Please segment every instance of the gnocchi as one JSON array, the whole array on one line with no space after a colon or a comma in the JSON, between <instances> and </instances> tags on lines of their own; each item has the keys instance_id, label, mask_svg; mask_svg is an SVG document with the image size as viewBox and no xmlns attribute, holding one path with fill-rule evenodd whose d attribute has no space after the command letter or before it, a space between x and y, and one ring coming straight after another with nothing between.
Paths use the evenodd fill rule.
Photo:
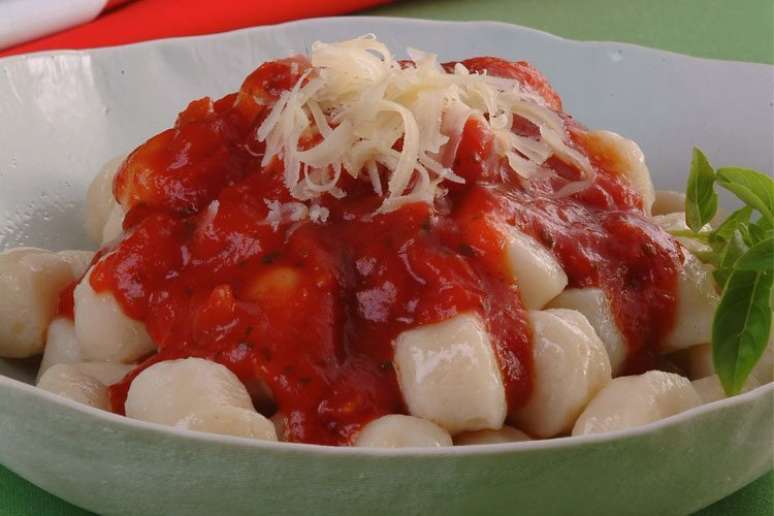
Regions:
<instances>
[{"instance_id":1,"label":"gnocchi","mask_svg":"<svg viewBox=\"0 0 774 516\"><path fill-rule=\"evenodd\" d=\"M641 197L645 212L650 214L656 197L655 190L647 167L645 162L645 158L639 146L634 142L610 131L599 130L587 133L585 141L590 148L592 153L601 155L608 160L613 171L625 177Z\"/></svg>"},{"instance_id":2,"label":"gnocchi","mask_svg":"<svg viewBox=\"0 0 774 516\"><path fill-rule=\"evenodd\" d=\"M45 349L38 373L38 379L51 367L58 364L73 364L81 361L80 345L76 336L73 322L67 318L59 317L51 322L47 330Z\"/></svg>"},{"instance_id":3,"label":"gnocchi","mask_svg":"<svg viewBox=\"0 0 774 516\"><path fill-rule=\"evenodd\" d=\"M446 321L410 330L399 335L396 341L394 361L400 387L410 414L434 422L452 434L467 431L501 427L506 415L505 393L500 371L486 330L478 317L470 314L463 314Z\"/></svg>"},{"instance_id":4,"label":"gnocchi","mask_svg":"<svg viewBox=\"0 0 774 516\"><path fill-rule=\"evenodd\" d=\"M577 311L584 316L604 345L611 367L612 375L618 375L622 368L627 355L627 346L623 336L618 328L611 310L609 301L606 295L600 288L572 288L566 289L547 306L552 309L568 309Z\"/></svg>"},{"instance_id":5,"label":"gnocchi","mask_svg":"<svg viewBox=\"0 0 774 516\"><path fill-rule=\"evenodd\" d=\"M125 215L124 211L121 205L116 204L110 212L103 227L100 240L103 246L117 239L123 233L123 222Z\"/></svg>"},{"instance_id":6,"label":"gnocchi","mask_svg":"<svg viewBox=\"0 0 774 516\"><path fill-rule=\"evenodd\" d=\"M512 228L506 235L506 250L508 267L518 284L523 304L529 309L539 309L546 305L550 300L561 293L568 283L568 277L556 259L551 253L532 237Z\"/></svg>"},{"instance_id":7,"label":"gnocchi","mask_svg":"<svg viewBox=\"0 0 774 516\"><path fill-rule=\"evenodd\" d=\"M103 410L108 410L109 405L106 385L72 364L58 364L50 368L43 374L38 382L38 387L44 390L58 395L79 403Z\"/></svg>"},{"instance_id":8,"label":"gnocchi","mask_svg":"<svg viewBox=\"0 0 774 516\"><path fill-rule=\"evenodd\" d=\"M80 344L82 358L91 361L101 361L131 363L155 349L154 344L142 322L131 319L125 315L121 307L110 292L98 293L91 286L89 272L76 287L74 293L74 324L76 336Z\"/></svg>"},{"instance_id":9,"label":"gnocchi","mask_svg":"<svg viewBox=\"0 0 774 516\"><path fill-rule=\"evenodd\" d=\"M515 428L508 426L504 426L497 430L483 430L472 432L468 432L455 436L454 440L454 444L459 446L472 445L506 443L528 441L532 439L525 433Z\"/></svg>"},{"instance_id":10,"label":"gnocchi","mask_svg":"<svg viewBox=\"0 0 774 516\"><path fill-rule=\"evenodd\" d=\"M228 405L224 405L194 412L185 417L177 422L176 426L182 428L195 431L213 433L269 441L277 441L277 433L271 421L254 410Z\"/></svg>"},{"instance_id":11,"label":"gnocchi","mask_svg":"<svg viewBox=\"0 0 774 516\"><path fill-rule=\"evenodd\" d=\"M765 384L774 381L774 341L773 339L765 349L761 357L756 365L750 374L755 377L758 382Z\"/></svg>"},{"instance_id":12,"label":"gnocchi","mask_svg":"<svg viewBox=\"0 0 774 516\"><path fill-rule=\"evenodd\" d=\"M45 342L45 332L49 324L54 317L58 306L60 292L70 283L76 279L74 272L78 272L79 266L70 255L63 255L33 248L20 248L0 253L0 343L0 356L15 358L23 358L37 355L43 351Z\"/></svg>"},{"instance_id":13,"label":"gnocchi","mask_svg":"<svg viewBox=\"0 0 774 516\"><path fill-rule=\"evenodd\" d=\"M673 353L669 358L686 373L689 378L693 380L707 377L715 374L712 351L712 346L709 344L701 344Z\"/></svg>"},{"instance_id":14,"label":"gnocchi","mask_svg":"<svg viewBox=\"0 0 774 516\"><path fill-rule=\"evenodd\" d=\"M108 161L89 186L86 196L86 227L88 235L96 243L105 243L104 234L105 228L108 221L118 205L113 194L113 179L126 156L119 156Z\"/></svg>"},{"instance_id":15,"label":"gnocchi","mask_svg":"<svg viewBox=\"0 0 774 516\"><path fill-rule=\"evenodd\" d=\"M83 373L99 381L108 386L118 383L132 371L136 366L136 364L128 364L104 362L81 362L74 365Z\"/></svg>"},{"instance_id":16,"label":"gnocchi","mask_svg":"<svg viewBox=\"0 0 774 516\"><path fill-rule=\"evenodd\" d=\"M682 270L678 272L677 287L677 306L675 312L675 322L672 331L666 336L662 345L662 351L668 352L710 342L712 322L719 300L714 281L709 271L692 255L686 253Z\"/></svg>"},{"instance_id":17,"label":"gnocchi","mask_svg":"<svg viewBox=\"0 0 774 516\"><path fill-rule=\"evenodd\" d=\"M84 362L81 353L81 347L76 335L74 325L70 319L61 316L50 323L47 333L46 347L38 370L38 380L51 368L59 364L72 365L83 373L107 385L116 383L126 376L137 364L128 364L105 362Z\"/></svg>"},{"instance_id":18,"label":"gnocchi","mask_svg":"<svg viewBox=\"0 0 774 516\"><path fill-rule=\"evenodd\" d=\"M276 435L280 441L287 441L287 424L285 415L280 412L277 412L269 418L274 427Z\"/></svg>"},{"instance_id":19,"label":"gnocchi","mask_svg":"<svg viewBox=\"0 0 774 516\"><path fill-rule=\"evenodd\" d=\"M684 193L670 190L657 190L655 193L655 198L652 210L652 215L656 216L667 215L684 212L685 208L685 201L686 197ZM716 214L710 221L710 225L714 226L718 226L725 217L725 212L722 208L718 207Z\"/></svg>"},{"instance_id":20,"label":"gnocchi","mask_svg":"<svg viewBox=\"0 0 774 516\"><path fill-rule=\"evenodd\" d=\"M56 255L67 263L70 267L73 278L80 278L85 274L93 258L95 253L91 251L71 250L57 252Z\"/></svg>"},{"instance_id":21,"label":"gnocchi","mask_svg":"<svg viewBox=\"0 0 774 516\"><path fill-rule=\"evenodd\" d=\"M669 232L688 232L689 228L685 221L685 212L675 212L662 215L654 215L652 219L656 225ZM711 247L707 244L699 240L692 238L677 236L676 240L680 242L686 249L692 253L705 253L711 251ZM708 224L702 231L706 233L710 228Z\"/></svg>"},{"instance_id":22,"label":"gnocchi","mask_svg":"<svg viewBox=\"0 0 774 516\"><path fill-rule=\"evenodd\" d=\"M669 190L657 190L655 193L654 202L652 206L652 215L655 216L671 214L678 212L683 212L685 208L685 193Z\"/></svg>"},{"instance_id":23,"label":"gnocchi","mask_svg":"<svg viewBox=\"0 0 774 516\"><path fill-rule=\"evenodd\" d=\"M703 403L708 403L726 398L727 396L717 375L712 375L692 381L692 385ZM750 376L741 392L746 392L755 388L761 385L756 376Z\"/></svg>"},{"instance_id":24,"label":"gnocchi","mask_svg":"<svg viewBox=\"0 0 774 516\"><path fill-rule=\"evenodd\" d=\"M189 358L159 362L142 371L131 383L125 405L126 415L136 419L168 425L174 425L189 416L203 413L213 408L226 406L254 411L251 399L244 386L234 374L222 365L199 358Z\"/></svg>"},{"instance_id":25,"label":"gnocchi","mask_svg":"<svg viewBox=\"0 0 774 516\"><path fill-rule=\"evenodd\" d=\"M382 448L430 447L445 447L452 446L452 439L448 432L434 423L417 417L401 415L387 415L379 418L365 425L358 435L354 443L355 447Z\"/></svg>"},{"instance_id":26,"label":"gnocchi","mask_svg":"<svg viewBox=\"0 0 774 516\"><path fill-rule=\"evenodd\" d=\"M536 437L546 438L555 436L569 431L580 413L597 392L611 381L611 368L604 346L584 316L577 311L563 309L530 312L530 319L533 329L533 349L535 377L532 394L526 405L508 415L520 427Z\"/></svg>"},{"instance_id":27,"label":"gnocchi","mask_svg":"<svg viewBox=\"0 0 774 516\"><path fill-rule=\"evenodd\" d=\"M654 370L637 376L627 376L615 378L593 398L577 420L572 430L572 435L582 435L623 430L647 424L679 413L701 404L701 399L689 380L679 375Z\"/></svg>"}]
</instances>

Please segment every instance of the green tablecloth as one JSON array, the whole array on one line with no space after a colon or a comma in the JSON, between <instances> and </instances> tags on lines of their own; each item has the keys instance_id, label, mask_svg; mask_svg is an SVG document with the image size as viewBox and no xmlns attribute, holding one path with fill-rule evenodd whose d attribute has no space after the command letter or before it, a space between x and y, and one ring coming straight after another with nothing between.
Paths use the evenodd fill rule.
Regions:
<instances>
[{"instance_id":1,"label":"green tablecloth","mask_svg":"<svg viewBox=\"0 0 774 516\"><path fill-rule=\"evenodd\" d=\"M401 2L374 10L366 14L452 20L494 20L514 23L539 29L570 38L584 40L611 40L629 42L703 57L740 60L774 64L774 2L770 0L466 0L415 0ZM73 516L90 514L61 501L19 478L0 466L0 516ZM700 512L700 516L772 516L774 512L774 473L769 473L735 494Z\"/></svg>"},{"instance_id":2,"label":"green tablecloth","mask_svg":"<svg viewBox=\"0 0 774 516\"><path fill-rule=\"evenodd\" d=\"M774 2L769 0L406 0L368 12L367 14L447 20L494 20L527 26L572 39L626 42L703 57L774 64Z\"/></svg>"}]
</instances>

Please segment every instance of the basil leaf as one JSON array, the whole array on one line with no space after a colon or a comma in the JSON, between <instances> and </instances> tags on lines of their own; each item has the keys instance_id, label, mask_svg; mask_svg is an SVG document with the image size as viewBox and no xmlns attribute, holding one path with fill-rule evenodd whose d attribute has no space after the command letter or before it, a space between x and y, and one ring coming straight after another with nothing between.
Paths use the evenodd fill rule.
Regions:
<instances>
[{"instance_id":1,"label":"basil leaf","mask_svg":"<svg viewBox=\"0 0 774 516\"><path fill-rule=\"evenodd\" d=\"M675 237L691 238L700 242L705 243L709 243L710 239L710 233L705 232L699 233L694 232L691 230L669 230L668 233Z\"/></svg>"},{"instance_id":2,"label":"basil leaf","mask_svg":"<svg viewBox=\"0 0 774 516\"><path fill-rule=\"evenodd\" d=\"M685 210L686 224L696 233L712 219L717 209L717 195L714 190L715 173L704 154L698 148L694 148L686 193Z\"/></svg>"},{"instance_id":3,"label":"basil leaf","mask_svg":"<svg viewBox=\"0 0 774 516\"><path fill-rule=\"evenodd\" d=\"M774 280L774 270L757 272L736 270L730 277L725 288L724 294L718 307L713 321L712 336L713 360L716 371L727 394L733 395L741 391L749 374L767 346L771 325L772 316L771 297Z\"/></svg>"},{"instance_id":4,"label":"basil leaf","mask_svg":"<svg viewBox=\"0 0 774 516\"><path fill-rule=\"evenodd\" d=\"M748 223L752 214L752 208L746 206L735 211L730 215L726 219L720 226L711 233L709 239L710 243L724 243L729 240L734 232L740 225Z\"/></svg>"},{"instance_id":5,"label":"basil leaf","mask_svg":"<svg viewBox=\"0 0 774 516\"><path fill-rule=\"evenodd\" d=\"M748 245L752 246L760 242L769 238L774 237L774 228L772 228L772 221L770 221L764 217L762 217L754 223L742 225L745 229L746 233L744 236Z\"/></svg>"},{"instance_id":6,"label":"basil leaf","mask_svg":"<svg viewBox=\"0 0 774 516\"><path fill-rule=\"evenodd\" d=\"M774 218L774 180L759 172L748 169L738 168L720 168L717 173L717 177L719 185L735 194L741 200L761 213L766 218L770 220Z\"/></svg>"},{"instance_id":7,"label":"basil leaf","mask_svg":"<svg viewBox=\"0 0 774 516\"><path fill-rule=\"evenodd\" d=\"M728 241L718 255L713 275L718 285L723 289L732 273L736 262L739 258L747 252L748 248L741 232L738 228L733 233Z\"/></svg>"},{"instance_id":8,"label":"basil leaf","mask_svg":"<svg viewBox=\"0 0 774 516\"><path fill-rule=\"evenodd\" d=\"M747 250L737 261L734 266L735 270L754 271L774 270L774 238L769 238L759 242Z\"/></svg>"},{"instance_id":9,"label":"basil leaf","mask_svg":"<svg viewBox=\"0 0 774 516\"><path fill-rule=\"evenodd\" d=\"M759 227L764 231L769 232L774 230L774 219L769 219L761 218L753 224L758 227Z\"/></svg>"},{"instance_id":10,"label":"basil leaf","mask_svg":"<svg viewBox=\"0 0 774 516\"><path fill-rule=\"evenodd\" d=\"M758 226L754 225L749 225L747 228L750 235L751 241L751 245L755 245L763 241L774 237L774 229L764 230Z\"/></svg>"},{"instance_id":11,"label":"basil leaf","mask_svg":"<svg viewBox=\"0 0 774 516\"><path fill-rule=\"evenodd\" d=\"M724 283L730 273L722 274L717 273L722 257L713 251L693 252L691 253L703 263L711 266L713 276L717 285L722 285L721 281Z\"/></svg>"},{"instance_id":12,"label":"basil leaf","mask_svg":"<svg viewBox=\"0 0 774 516\"><path fill-rule=\"evenodd\" d=\"M748 247L754 245L759 240L756 234L751 233L750 228L753 226L749 224L742 224L737 228L742 235L743 239L745 243Z\"/></svg>"}]
</instances>

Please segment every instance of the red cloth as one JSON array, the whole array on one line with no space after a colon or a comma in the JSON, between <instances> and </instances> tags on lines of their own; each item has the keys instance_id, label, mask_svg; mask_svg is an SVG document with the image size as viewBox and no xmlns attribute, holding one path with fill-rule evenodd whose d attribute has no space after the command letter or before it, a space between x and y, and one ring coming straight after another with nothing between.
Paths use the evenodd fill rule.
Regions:
<instances>
[{"instance_id":1,"label":"red cloth","mask_svg":"<svg viewBox=\"0 0 774 516\"><path fill-rule=\"evenodd\" d=\"M45 37L0 51L0 57L49 49L76 49L118 45L160 38L214 33L252 26L278 23L295 19L343 14L386 3L391 0L161 0L138 0L108 12L91 22Z\"/></svg>"}]
</instances>

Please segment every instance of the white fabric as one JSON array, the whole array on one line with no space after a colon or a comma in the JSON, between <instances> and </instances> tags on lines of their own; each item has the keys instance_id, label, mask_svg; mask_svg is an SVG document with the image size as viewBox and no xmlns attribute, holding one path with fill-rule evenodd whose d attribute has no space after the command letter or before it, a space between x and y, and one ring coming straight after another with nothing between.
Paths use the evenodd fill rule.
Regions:
<instances>
[{"instance_id":1,"label":"white fabric","mask_svg":"<svg viewBox=\"0 0 774 516\"><path fill-rule=\"evenodd\" d=\"M5 48L57 32L92 20L97 17L106 5L107 0L0 0L0 49Z\"/></svg>"}]
</instances>

